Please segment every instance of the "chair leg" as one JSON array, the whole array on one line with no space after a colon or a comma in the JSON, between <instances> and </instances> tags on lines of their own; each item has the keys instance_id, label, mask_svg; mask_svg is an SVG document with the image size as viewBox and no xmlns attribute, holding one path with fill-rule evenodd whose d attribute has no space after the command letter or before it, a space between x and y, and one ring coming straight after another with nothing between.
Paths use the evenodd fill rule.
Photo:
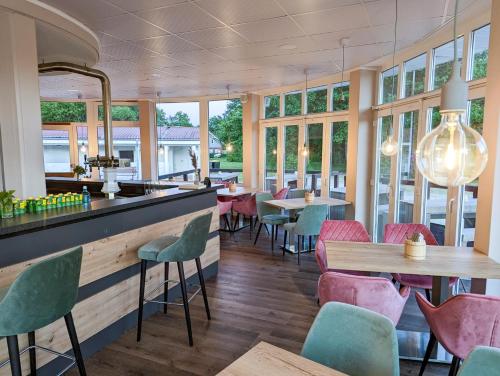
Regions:
<instances>
[{"instance_id":1,"label":"chair leg","mask_svg":"<svg viewBox=\"0 0 500 376\"><path fill-rule=\"evenodd\" d=\"M203 296L205 308L206 310L207 319L211 321L211 316L209 308L208 299L205 284L203 273L201 265L200 259L199 257L195 259L201 288Z\"/></svg>"},{"instance_id":2,"label":"chair leg","mask_svg":"<svg viewBox=\"0 0 500 376\"><path fill-rule=\"evenodd\" d=\"M283 250L282 256L283 254L283 258L285 255L285 251L287 239L287 235L288 233L285 229L284 234Z\"/></svg>"},{"instance_id":3,"label":"chair leg","mask_svg":"<svg viewBox=\"0 0 500 376\"><path fill-rule=\"evenodd\" d=\"M299 234L298 238L297 247L298 261L298 265L300 265L300 257L302 246L302 244L303 236L300 236Z\"/></svg>"},{"instance_id":4,"label":"chair leg","mask_svg":"<svg viewBox=\"0 0 500 376\"><path fill-rule=\"evenodd\" d=\"M309 236L309 240L308 249L309 252L312 252L312 236Z\"/></svg>"},{"instance_id":5,"label":"chair leg","mask_svg":"<svg viewBox=\"0 0 500 376\"><path fill-rule=\"evenodd\" d=\"M421 366L419 373L419 376L422 376L428 363L433 350L435 346L437 341L435 336L431 331L429 341L427 347Z\"/></svg>"},{"instance_id":6,"label":"chair leg","mask_svg":"<svg viewBox=\"0 0 500 376\"><path fill-rule=\"evenodd\" d=\"M21 365L19 351L18 339L17 336L7 336L7 342L10 362L11 372L12 376L22 376Z\"/></svg>"},{"instance_id":7,"label":"chair leg","mask_svg":"<svg viewBox=\"0 0 500 376\"><path fill-rule=\"evenodd\" d=\"M237 213L233 224L233 230L234 232L237 228L236 225L239 224L239 213Z\"/></svg>"},{"instance_id":8,"label":"chair leg","mask_svg":"<svg viewBox=\"0 0 500 376\"><path fill-rule=\"evenodd\" d=\"M278 231L279 227L277 224L275 227L275 242L278 238Z\"/></svg>"},{"instance_id":9,"label":"chair leg","mask_svg":"<svg viewBox=\"0 0 500 376\"><path fill-rule=\"evenodd\" d=\"M254 245L256 245L258 239L263 225L261 222L260 224L255 238Z\"/></svg>"},{"instance_id":10,"label":"chair leg","mask_svg":"<svg viewBox=\"0 0 500 376\"><path fill-rule=\"evenodd\" d=\"M164 278L166 282L167 280L168 281L169 277L169 262L165 262L164 265ZM168 282L164 283L164 302L168 302ZM169 306L165 303L163 306L164 315L165 314L167 314L167 307Z\"/></svg>"},{"instance_id":11,"label":"chair leg","mask_svg":"<svg viewBox=\"0 0 500 376\"><path fill-rule=\"evenodd\" d=\"M184 309L189 341L189 346L193 346L193 342L191 324L190 316L188 299L187 294L187 290L183 264L182 262L177 262L180 282Z\"/></svg>"},{"instance_id":12,"label":"chair leg","mask_svg":"<svg viewBox=\"0 0 500 376\"><path fill-rule=\"evenodd\" d=\"M253 222L253 218L251 215L249 218L249 228L250 240L252 237L252 232Z\"/></svg>"},{"instance_id":13,"label":"chair leg","mask_svg":"<svg viewBox=\"0 0 500 376\"><path fill-rule=\"evenodd\" d=\"M269 236L270 234L269 230L266 223L264 226L266 231Z\"/></svg>"},{"instance_id":14,"label":"chair leg","mask_svg":"<svg viewBox=\"0 0 500 376\"><path fill-rule=\"evenodd\" d=\"M429 289L425 289L425 291L426 297L429 302L431 302L431 294Z\"/></svg>"},{"instance_id":15,"label":"chair leg","mask_svg":"<svg viewBox=\"0 0 500 376\"><path fill-rule=\"evenodd\" d=\"M33 331L28 333L28 344L30 348L29 352L30 366L30 376L36 376L36 368L37 370L36 361L36 350L34 347L36 343L35 338L35 332Z\"/></svg>"},{"instance_id":16,"label":"chair leg","mask_svg":"<svg viewBox=\"0 0 500 376\"><path fill-rule=\"evenodd\" d=\"M80 376L86 376L86 372L84 362L79 343L71 311L68 314L64 316L65 321L68 332L72 346L75 358L79 372Z\"/></svg>"},{"instance_id":17,"label":"chair leg","mask_svg":"<svg viewBox=\"0 0 500 376\"><path fill-rule=\"evenodd\" d=\"M225 224L225 229L226 227L230 232L231 228L230 222L228 217L228 213L224 214L223 216Z\"/></svg>"},{"instance_id":18,"label":"chair leg","mask_svg":"<svg viewBox=\"0 0 500 376\"><path fill-rule=\"evenodd\" d=\"M137 337L137 341L138 343L141 339L142 325L143 314L144 300L145 286L145 282L147 267L147 260L141 260L140 284L139 303L138 314Z\"/></svg>"},{"instance_id":19,"label":"chair leg","mask_svg":"<svg viewBox=\"0 0 500 376\"><path fill-rule=\"evenodd\" d=\"M449 376L453 376L457 375L460 364L460 358L459 358L456 356L454 356L452 360L452 361L449 372Z\"/></svg>"},{"instance_id":20,"label":"chair leg","mask_svg":"<svg viewBox=\"0 0 500 376\"><path fill-rule=\"evenodd\" d=\"M274 247L275 231L275 225L272 225L271 228L271 246L272 254L274 254Z\"/></svg>"}]
</instances>

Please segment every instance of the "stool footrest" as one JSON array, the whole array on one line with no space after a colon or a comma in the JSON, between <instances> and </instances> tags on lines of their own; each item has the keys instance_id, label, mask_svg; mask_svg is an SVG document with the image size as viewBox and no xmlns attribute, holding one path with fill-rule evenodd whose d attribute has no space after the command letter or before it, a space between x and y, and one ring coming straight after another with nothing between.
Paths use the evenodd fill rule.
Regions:
<instances>
[{"instance_id":1,"label":"stool footrest","mask_svg":"<svg viewBox=\"0 0 500 376\"><path fill-rule=\"evenodd\" d=\"M162 301L150 299L145 298L144 301L146 303L153 303L171 305L182 306L185 304L181 303L171 302L166 301ZM192 287L196 287L197 289L191 295L188 299L188 303L198 294L199 294L201 290L201 286L197 284L188 284L188 288ZM180 283L180 281L174 280L165 280L156 287L149 293L152 293L158 290L166 284L167 284L167 288L169 282L174 283Z\"/></svg>"}]
</instances>

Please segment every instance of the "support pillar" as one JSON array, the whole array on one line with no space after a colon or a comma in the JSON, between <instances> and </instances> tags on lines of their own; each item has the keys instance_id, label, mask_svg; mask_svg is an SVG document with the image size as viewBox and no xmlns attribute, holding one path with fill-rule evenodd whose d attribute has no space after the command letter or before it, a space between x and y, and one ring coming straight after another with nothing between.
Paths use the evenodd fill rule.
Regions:
<instances>
[{"instance_id":1,"label":"support pillar","mask_svg":"<svg viewBox=\"0 0 500 376\"><path fill-rule=\"evenodd\" d=\"M142 179L149 180L147 179L157 180L158 176L157 159L157 140L156 117L155 110L156 112L156 106L154 102L150 101L139 101L139 117L140 127L141 149L141 161Z\"/></svg>"},{"instance_id":2,"label":"support pillar","mask_svg":"<svg viewBox=\"0 0 500 376\"><path fill-rule=\"evenodd\" d=\"M242 114L243 118L242 122L243 140L243 176L244 186L250 188L257 188L259 183L258 180L258 174L259 158L261 157L259 154L259 116L260 96L253 94L249 94L247 103L242 103Z\"/></svg>"}]
</instances>

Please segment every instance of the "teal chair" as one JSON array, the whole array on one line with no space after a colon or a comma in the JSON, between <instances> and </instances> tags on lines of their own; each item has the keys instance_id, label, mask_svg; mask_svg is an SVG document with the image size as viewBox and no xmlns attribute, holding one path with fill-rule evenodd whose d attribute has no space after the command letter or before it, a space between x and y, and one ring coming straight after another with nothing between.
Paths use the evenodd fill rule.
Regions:
<instances>
[{"instance_id":1,"label":"teal chair","mask_svg":"<svg viewBox=\"0 0 500 376\"><path fill-rule=\"evenodd\" d=\"M289 191L287 197L289 199L301 198L305 198L306 189L293 189ZM299 216L302 212L302 210L297 210L293 209L288 211L289 216L291 222L295 222Z\"/></svg>"},{"instance_id":2,"label":"teal chair","mask_svg":"<svg viewBox=\"0 0 500 376\"><path fill-rule=\"evenodd\" d=\"M322 223L324 222L327 217L328 211L328 205L307 205L304 209L296 222L285 223L283 227L285 231L284 237L283 256L285 255L285 247L287 238L287 234L290 234L290 244L294 243L296 234L298 237L297 247L298 263L300 266L300 255L305 241L305 237L309 236L309 251L312 251L312 237L319 235Z\"/></svg>"},{"instance_id":3,"label":"teal chair","mask_svg":"<svg viewBox=\"0 0 500 376\"><path fill-rule=\"evenodd\" d=\"M355 306L336 302L329 302L322 306L310 329L303 346L301 355L309 359L352 376L399 376L399 360L397 336L393 322L384 316L369 310Z\"/></svg>"},{"instance_id":4,"label":"teal chair","mask_svg":"<svg viewBox=\"0 0 500 376\"><path fill-rule=\"evenodd\" d=\"M274 242L277 237L278 231L278 226L287 223L289 220L289 216L281 214L281 209L277 208L265 203L265 201L273 200L273 194L265 192L263 193L256 193L257 216L260 224L255 238L254 245L256 244L260 234L263 225L270 224L272 229L271 234L271 247L273 253L274 251Z\"/></svg>"},{"instance_id":5,"label":"teal chair","mask_svg":"<svg viewBox=\"0 0 500 376\"><path fill-rule=\"evenodd\" d=\"M478 346L471 352L465 360L457 376L500 376L500 349L491 347Z\"/></svg>"},{"instance_id":6,"label":"teal chair","mask_svg":"<svg viewBox=\"0 0 500 376\"><path fill-rule=\"evenodd\" d=\"M171 304L176 305L182 305L177 303L168 301L168 282L180 283L189 341L189 345L193 347L193 342L189 306L189 301L201 291L203 295L207 319L211 319L204 279L200 260L200 256L205 252L206 245L208 238L212 217L212 213L208 213L197 217L189 222L180 237L172 236L164 236L154 240L140 247L138 251L138 256L141 261L140 288L137 336L137 342L141 340L143 313L144 303L150 302L162 304L164 309L164 313L167 314L167 305ZM163 301L159 301L150 299L145 299L145 284L148 260L158 263L164 263L165 281L160 284L154 291L164 288L164 294ZM184 271L183 262L195 260L200 284L194 294L188 300L186 281ZM179 281L169 280L169 262L176 262L178 267Z\"/></svg>"},{"instance_id":7,"label":"teal chair","mask_svg":"<svg viewBox=\"0 0 500 376\"><path fill-rule=\"evenodd\" d=\"M20 354L29 351L31 375L36 375L36 349L46 351L56 355L71 359L72 363L61 372L62 373L71 368L76 362L80 375L86 375L83 359L71 311L77 301L82 255L82 247L78 247L55 257L52 257L30 266L17 277L10 287L0 290L0 336L6 337L9 355L9 360L1 364L2 367L10 362L12 376L22 376ZM64 317L69 336L73 349L74 357L35 345L35 331L52 323ZM28 347L19 353L18 336L28 332Z\"/></svg>"}]
</instances>

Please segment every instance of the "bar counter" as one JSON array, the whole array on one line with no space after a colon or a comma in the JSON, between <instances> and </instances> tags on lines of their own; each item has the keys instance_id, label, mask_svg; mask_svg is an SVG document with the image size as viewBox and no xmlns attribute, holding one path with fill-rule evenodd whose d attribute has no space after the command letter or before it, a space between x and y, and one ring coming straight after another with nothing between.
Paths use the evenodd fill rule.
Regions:
<instances>
[{"instance_id":1,"label":"bar counter","mask_svg":"<svg viewBox=\"0 0 500 376\"><path fill-rule=\"evenodd\" d=\"M52 210L47 212L24 215L0 221L0 289L9 286L20 272L33 263L79 245L83 245L83 255L78 302L73 311L74 320L84 356L88 356L115 340L126 330L136 326L139 291L139 260L136 252L140 246L163 235L179 235L191 219L206 212L213 212L212 224L205 254L201 259L206 280L217 273L220 250L218 230L219 220L216 198L216 187L190 191L176 188L166 189L144 196L111 200L106 199L93 201L89 207L79 206ZM36 332L37 344L64 352L69 351L71 347L63 319ZM50 355L41 352L37 358L41 375L54 374L67 360L54 358ZM147 276L146 295L163 281L163 264L150 265ZM198 283L194 261L185 265L185 272L189 282ZM146 317L162 309L161 305L147 304L144 313ZM5 340L0 342L0 359L8 359ZM180 296L180 286L170 286L170 298ZM177 267L170 264L170 277L177 280ZM23 357L23 373L29 374L28 359ZM10 375L9 366L0 369L0 375ZM27 345L27 336L20 336L20 347Z\"/></svg>"}]
</instances>

